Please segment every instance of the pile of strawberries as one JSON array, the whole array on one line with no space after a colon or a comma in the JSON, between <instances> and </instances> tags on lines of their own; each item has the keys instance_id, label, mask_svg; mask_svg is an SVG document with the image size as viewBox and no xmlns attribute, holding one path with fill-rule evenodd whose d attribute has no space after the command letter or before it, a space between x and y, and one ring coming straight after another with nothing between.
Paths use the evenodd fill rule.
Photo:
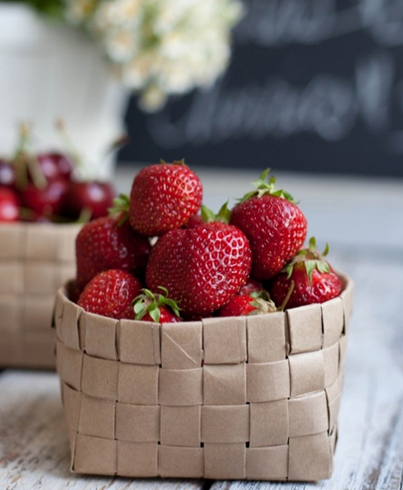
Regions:
<instances>
[{"instance_id":1,"label":"pile of strawberries","mask_svg":"<svg viewBox=\"0 0 403 490\"><path fill-rule=\"evenodd\" d=\"M94 220L83 227L77 238L76 246L77 262L77 281L70 294L86 311L117 319L125 318L164 323L198 319L213 316L229 316L252 315L326 301L341 294L341 281L324 257L328 251L328 246L322 255L315 249L315 239L310 239L308 248L302 248L307 235L307 220L288 192L275 189L275 180L266 169L255 184L256 189L248 193L230 210L224 205L216 216L202 205L203 189L198 176L181 161L170 164L163 162L141 169L134 179L130 197L122 196L116 200L110 216Z\"/></svg>"},{"instance_id":2,"label":"pile of strawberries","mask_svg":"<svg viewBox=\"0 0 403 490\"><path fill-rule=\"evenodd\" d=\"M30 150L30 128L22 124L20 131L20 140L14 155L10 159L0 158L0 222L26 221L31 222L72 222L77 220L81 217L87 219L105 216L113 202L114 192L110 184L96 181L83 182L76 178L75 168L78 163L73 156L57 152L48 152L36 153Z\"/></svg>"}]
</instances>

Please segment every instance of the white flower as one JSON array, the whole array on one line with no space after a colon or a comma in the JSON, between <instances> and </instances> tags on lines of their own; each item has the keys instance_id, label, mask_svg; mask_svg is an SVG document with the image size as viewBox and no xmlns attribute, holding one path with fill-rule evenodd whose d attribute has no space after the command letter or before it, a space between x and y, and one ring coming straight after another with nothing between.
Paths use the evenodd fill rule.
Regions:
<instances>
[{"instance_id":1,"label":"white flower","mask_svg":"<svg viewBox=\"0 0 403 490\"><path fill-rule=\"evenodd\" d=\"M166 95L163 90L161 90L158 86L154 85L149 87L144 90L141 96L139 104L142 109L147 112L152 112L160 108L165 104L166 100Z\"/></svg>"},{"instance_id":2,"label":"white flower","mask_svg":"<svg viewBox=\"0 0 403 490\"><path fill-rule=\"evenodd\" d=\"M144 0L108 0L101 2L96 12L94 19L94 23L99 29L106 30L115 27L124 27L122 28L134 27L138 25L141 16Z\"/></svg>"},{"instance_id":3,"label":"white flower","mask_svg":"<svg viewBox=\"0 0 403 490\"><path fill-rule=\"evenodd\" d=\"M110 59L115 62L126 62L130 61L133 57L134 53L138 51L137 39L129 30L121 29L114 30L108 31L106 36L104 40L105 48Z\"/></svg>"},{"instance_id":4,"label":"white flower","mask_svg":"<svg viewBox=\"0 0 403 490\"><path fill-rule=\"evenodd\" d=\"M132 59L128 64L124 66L123 73L123 81L127 86L131 87L136 90L139 90L148 85L150 77L152 79L153 74L156 69L158 62L156 58L146 53L141 53Z\"/></svg>"},{"instance_id":5,"label":"white flower","mask_svg":"<svg viewBox=\"0 0 403 490\"><path fill-rule=\"evenodd\" d=\"M66 2L66 13L65 13L67 20L74 24L79 24L87 20L90 15L92 15L97 5L97 0L70 0Z\"/></svg>"},{"instance_id":6,"label":"white flower","mask_svg":"<svg viewBox=\"0 0 403 490\"><path fill-rule=\"evenodd\" d=\"M202 87L213 83L226 68L230 57L230 31L242 14L242 3L237 0L66 0L66 19L73 24L82 23L91 36L101 45L125 85L139 92L141 96L140 104L143 109L154 110L162 105L169 94L182 94L196 87Z\"/></svg>"}]
</instances>

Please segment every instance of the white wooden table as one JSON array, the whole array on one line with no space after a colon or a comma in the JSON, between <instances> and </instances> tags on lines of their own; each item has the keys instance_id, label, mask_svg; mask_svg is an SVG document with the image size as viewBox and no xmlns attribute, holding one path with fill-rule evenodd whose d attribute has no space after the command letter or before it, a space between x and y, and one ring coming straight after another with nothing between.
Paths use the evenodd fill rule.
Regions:
<instances>
[{"instance_id":1,"label":"white wooden table","mask_svg":"<svg viewBox=\"0 0 403 490\"><path fill-rule=\"evenodd\" d=\"M60 490L65 489L84 490L163 489L263 490L398 490L403 488L403 210L403 182L383 182L375 184L359 180L356 187L342 179L309 179L283 175L280 180L301 201L301 205L308 217L310 228L322 243L328 238L333 245L330 256L335 267L351 275L356 285L355 308L351 323L346 378L339 419L340 436L336 453L334 475L330 480L314 484L292 483L135 480L116 478L99 478L72 476L69 472L69 451L67 433L64 424L57 377L53 373L6 371L0 372L0 490ZM232 174L225 188L216 177L203 171L207 203L216 208L228 189L234 189L234 196L250 190L247 183L257 177L252 173ZM127 190L126 171L120 172L121 187Z\"/></svg>"}]
</instances>

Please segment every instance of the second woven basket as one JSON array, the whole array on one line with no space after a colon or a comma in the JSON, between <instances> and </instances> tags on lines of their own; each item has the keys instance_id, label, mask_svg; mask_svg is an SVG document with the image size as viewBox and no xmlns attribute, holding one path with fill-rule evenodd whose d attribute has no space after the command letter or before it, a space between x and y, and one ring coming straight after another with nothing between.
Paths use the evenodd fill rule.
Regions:
<instances>
[{"instance_id":1,"label":"second woven basket","mask_svg":"<svg viewBox=\"0 0 403 490\"><path fill-rule=\"evenodd\" d=\"M65 281L75 273L75 238L81 226L76 224L58 224L22 223L0 224L0 367L55 368L54 352L54 333L51 327L55 293Z\"/></svg>"}]
</instances>

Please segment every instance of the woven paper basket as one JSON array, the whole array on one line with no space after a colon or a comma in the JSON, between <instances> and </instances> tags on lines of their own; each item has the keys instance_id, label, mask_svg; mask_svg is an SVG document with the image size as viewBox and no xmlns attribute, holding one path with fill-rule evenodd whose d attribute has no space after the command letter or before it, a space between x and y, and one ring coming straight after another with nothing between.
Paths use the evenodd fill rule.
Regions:
<instances>
[{"instance_id":1,"label":"woven paper basket","mask_svg":"<svg viewBox=\"0 0 403 490\"><path fill-rule=\"evenodd\" d=\"M333 455L337 438L337 417L342 388L348 321L352 307L352 283L343 277L344 289L342 296L321 305L312 305L266 315L234 318L211 318L203 321L159 325L151 323L125 320L117 321L87 313L67 298L63 289L57 293L55 316L57 339L57 367L61 380L63 401L70 435L72 472L133 477L162 477L228 479L313 481L330 477L333 467Z\"/></svg>"},{"instance_id":2,"label":"woven paper basket","mask_svg":"<svg viewBox=\"0 0 403 490\"><path fill-rule=\"evenodd\" d=\"M75 238L80 227L76 225L16 223L14 224L0 224L0 367L55 368L54 351L54 334L50 328L54 303L54 295L62 284L75 273Z\"/></svg>"}]
</instances>

